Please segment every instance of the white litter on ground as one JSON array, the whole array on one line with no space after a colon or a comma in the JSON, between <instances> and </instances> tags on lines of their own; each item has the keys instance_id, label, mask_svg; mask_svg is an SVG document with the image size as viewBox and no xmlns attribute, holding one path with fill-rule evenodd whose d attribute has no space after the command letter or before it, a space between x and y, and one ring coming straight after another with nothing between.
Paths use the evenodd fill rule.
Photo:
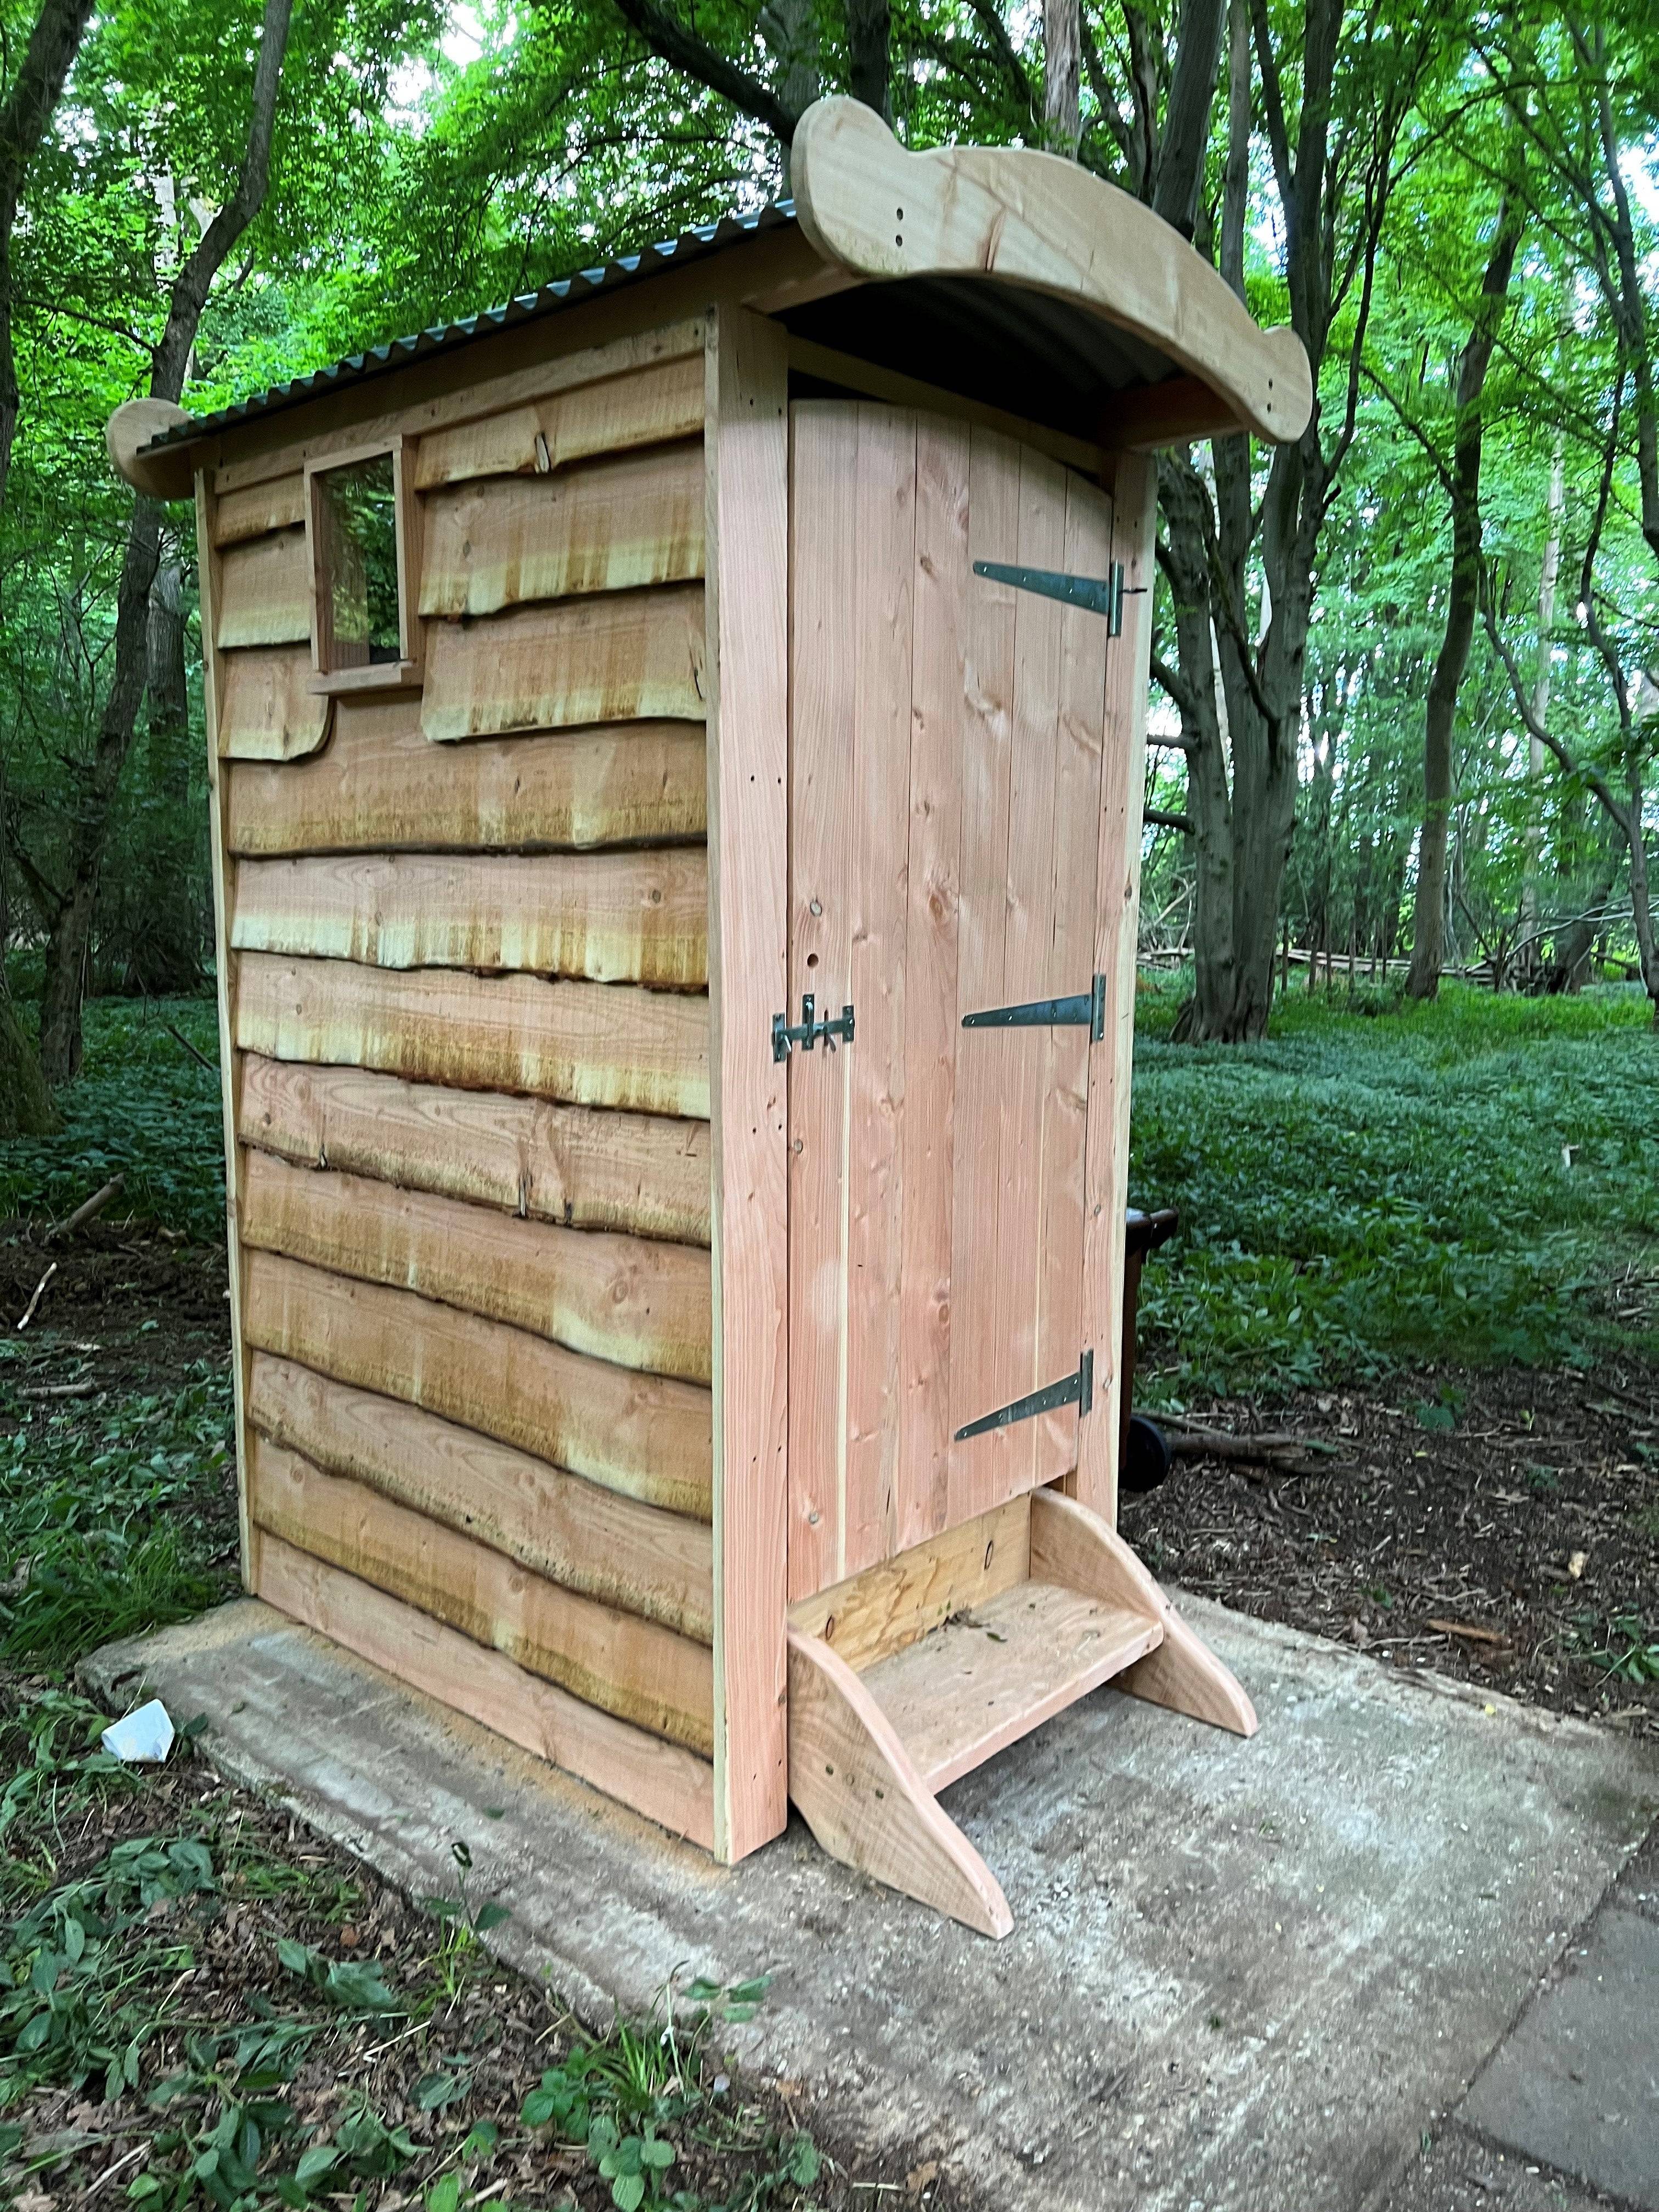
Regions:
<instances>
[{"instance_id":1,"label":"white litter on ground","mask_svg":"<svg viewBox=\"0 0 1659 2212\"><path fill-rule=\"evenodd\" d=\"M101 1744L104 1752L126 1764L164 1764L175 1740L175 1730L165 1705L160 1699L153 1699L102 1731Z\"/></svg>"}]
</instances>

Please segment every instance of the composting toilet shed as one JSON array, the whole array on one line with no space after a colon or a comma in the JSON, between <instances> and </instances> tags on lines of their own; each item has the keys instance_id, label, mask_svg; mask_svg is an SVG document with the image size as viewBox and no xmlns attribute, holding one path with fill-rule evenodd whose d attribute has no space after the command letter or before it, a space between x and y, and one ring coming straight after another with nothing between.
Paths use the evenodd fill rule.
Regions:
<instances>
[{"instance_id":1,"label":"composting toilet shed","mask_svg":"<svg viewBox=\"0 0 1659 2212\"><path fill-rule=\"evenodd\" d=\"M1010 1925L1002 1892L934 1793L1103 1681L1246 1731L1251 1707L1115 1533L1121 1298L1157 445L1201 434L1299 435L1311 407L1306 357L1289 331L1261 331L1213 269L1145 207L1063 160L960 146L910 155L869 109L831 99L805 116L793 145L795 197L203 417L141 400L112 419L111 453L134 485L197 502L209 728L244 1575L260 1598L730 1863L781 1832L791 1796L830 1851L992 1934Z\"/></svg>"}]
</instances>

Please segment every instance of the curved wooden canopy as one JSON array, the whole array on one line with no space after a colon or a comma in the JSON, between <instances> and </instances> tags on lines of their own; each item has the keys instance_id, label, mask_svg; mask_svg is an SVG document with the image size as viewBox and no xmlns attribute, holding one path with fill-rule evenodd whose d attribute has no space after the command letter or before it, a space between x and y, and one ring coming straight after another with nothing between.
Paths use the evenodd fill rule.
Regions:
<instances>
[{"instance_id":1,"label":"curved wooden canopy","mask_svg":"<svg viewBox=\"0 0 1659 2212\"><path fill-rule=\"evenodd\" d=\"M166 399L146 398L131 400L116 408L106 423L106 438L110 459L118 475L136 490L162 501L190 497L192 488L192 461L187 448L179 446L147 453L141 450L169 429L192 419L185 409Z\"/></svg>"},{"instance_id":2,"label":"curved wooden canopy","mask_svg":"<svg viewBox=\"0 0 1659 2212\"><path fill-rule=\"evenodd\" d=\"M911 155L870 107L848 97L819 100L803 116L792 144L791 169L797 216L812 246L827 259L868 278L991 276L1081 306L1106 324L1147 342L1218 398L1238 426L1274 443L1297 438L1312 412L1312 386L1304 349L1290 328L1261 330L1216 270L1152 210L1066 159L1033 150L951 145Z\"/></svg>"}]
</instances>

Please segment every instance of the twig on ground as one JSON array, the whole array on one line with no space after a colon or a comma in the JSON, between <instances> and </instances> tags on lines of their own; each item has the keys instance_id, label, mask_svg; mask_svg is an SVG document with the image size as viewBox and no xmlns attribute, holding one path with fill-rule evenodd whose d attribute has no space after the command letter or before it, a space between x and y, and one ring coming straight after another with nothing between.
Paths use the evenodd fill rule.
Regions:
<instances>
[{"instance_id":1,"label":"twig on ground","mask_svg":"<svg viewBox=\"0 0 1659 2212\"><path fill-rule=\"evenodd\" d=\"M34 1316L47 1286L58 1270L58 1263L54 1261L49 1264L38 1283L24 1313L16 1324L16 1330L19 1334L27 1328Z\"/></svg>"},{"instance_id":2,"label":"twig on ground","mask_svg":"<svg viewBox=\"0 0 1659 2212\"><path fill-rule=\"evenodd\" d=\"M68 1237L95 1218L124 1189L124 1174L118 1173L78 1207L62 1224L48 1231L48 1241L55 1237Z\"/></svg>"},{"instance_id":3,"label":"twig on ground","mask_svg":"<svg viewBox=\"0 0 1659 2212\"><path fill-rule=\"evenodd\" d=\"M205 1055L172 1023L163 1019L160 1026L176 1042L204 1069L216 1076L219 1071L216 1063Z\"/></svg>"},{"instance_id":4,"label":"twig on ground","mask_svg":"<svg viewBox=\"0 0 1659 2212\"><path fill-rule=\"evenodd\" d=\"M1338 1447L1323 1440L1302 1437L1288 1432L1264 1432L1249 1437L1202 1427L1165 1430L1172 1458L1196 1460L1209 1459L1264 1467L1281 1474L1307 1476L1329 1471L1320 1462L1338 1457Z\"/></svg>"},{"instance_id":5,"label":"twig on ground","mask_svg":"<svg viewBox=\"0 0 1659 2212\"><path fill-rule=\"evenodd\" d=\"M15 1395L23 1399L78 1398L91 1395L97 1387L94 1381L89 1379L72 1382L41 1385L19 1385Z\"/></svg>"}]
</instances>

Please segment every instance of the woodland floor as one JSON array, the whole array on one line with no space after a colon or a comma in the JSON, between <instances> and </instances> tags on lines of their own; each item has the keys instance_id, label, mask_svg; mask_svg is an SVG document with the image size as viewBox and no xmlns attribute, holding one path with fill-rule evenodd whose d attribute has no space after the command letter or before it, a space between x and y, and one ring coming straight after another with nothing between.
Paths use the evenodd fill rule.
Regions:
<instances>
[{"instance_id":1,"label":"woodland floor","mask_svg":"<svg viewBox=\"0 0 1659 2212\"><path fill-rule=\"evenodd\" d=\"M136 1780L95 1753L97 1717L64 1686L76 1660L100 1641L197 1612L234 1590L236 1532L211 1006L180 1003L93 1010L87 1075L68 1097L63 1137L1 1156L0 1383L0 2190L29 2212L86 2200L206 2205L326 2201L455 2212L473 2203L770 2207L959 2200L928 2160L876 2175L808 2104L738 2086L718 2057L720 2003L704 1991L696 2051L658 2021L589 2045L552 1996L504 1972L478 1942L479 1899L405 1900L185 1754L160 1777ZM1619 1729L1659 1735L1659 1370L1654 1328L1659 1158L1651 1113L1654 1043L1621 1010L1479 1005L1388 1018L1297 1005L1272 1043L1228 1060L1160 1046L1154 1006L1137 1079L1136 1199L1182 1206L1183 1233L1146 1271L1146 1402L1234 1433L1286 1430L1313 1446L1307 1473L1183 1458L1161 1491L1123 1503L1124 1533L1164 1578L1229 1605ZM86 1946L52 2007L8 1984L79 1915ZM126 1186L102 1218L65 1237L50 1228L118 1169ZM627 2181L657 2133L676 2150L641 2201ZM131 2048L143 2092L104 2102L107 2070ZM147 1875L126 1848L147 1838L161 1854ZM1467 1366L1417 1354L1455 1341Z\"/></svg>"}]
</instances>

